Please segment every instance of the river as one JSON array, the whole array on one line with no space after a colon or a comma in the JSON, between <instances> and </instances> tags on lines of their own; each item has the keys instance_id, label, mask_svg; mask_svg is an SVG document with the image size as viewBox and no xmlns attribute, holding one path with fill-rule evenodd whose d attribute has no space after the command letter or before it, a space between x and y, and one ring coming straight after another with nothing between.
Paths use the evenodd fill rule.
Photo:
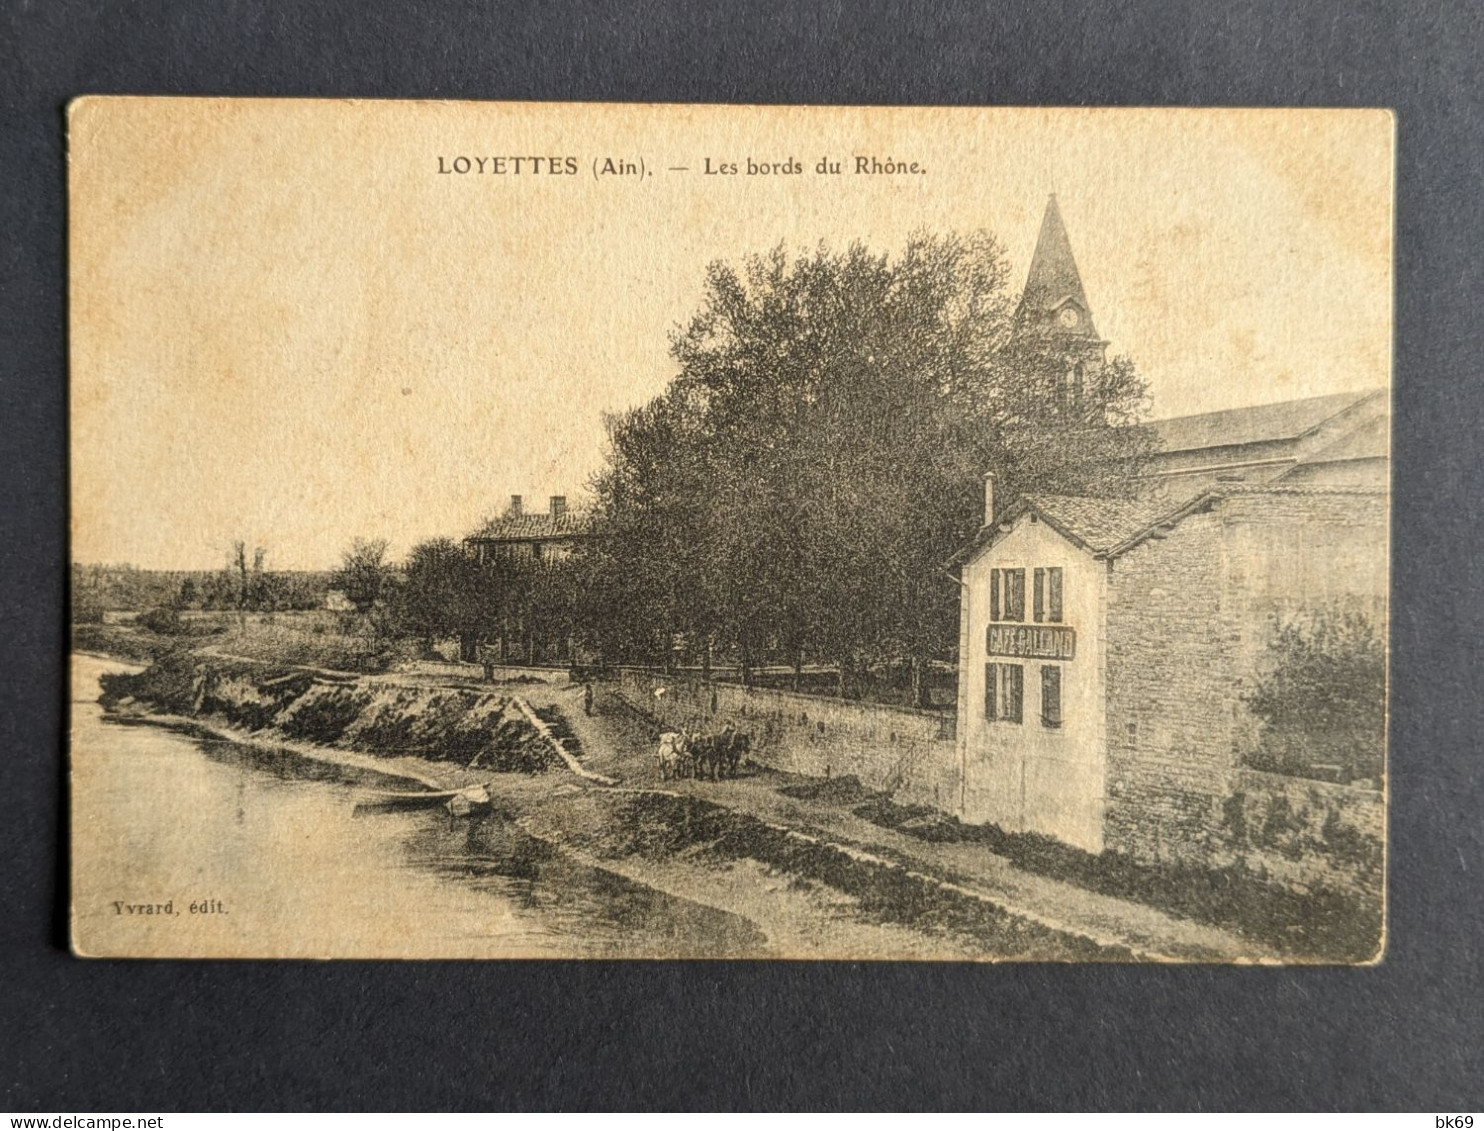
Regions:
<instances>
[{"instance_id":1,"label":"river","mask_svg":"<svg viewBox=\"0 0 1484 1131\"><path fill-rule=\"evenodd\" d=\"M108 720L97 702L100 674L128 666L87 656L74 656L72 672L72 895L74 944L80 953L103 956L206 957L602 957L754 954L765 940L746 918L671 896L579 862L499 818L451 823L442 811L354 814L368 782L338 767L144 724Z\"/></svg>"}]
</instances>

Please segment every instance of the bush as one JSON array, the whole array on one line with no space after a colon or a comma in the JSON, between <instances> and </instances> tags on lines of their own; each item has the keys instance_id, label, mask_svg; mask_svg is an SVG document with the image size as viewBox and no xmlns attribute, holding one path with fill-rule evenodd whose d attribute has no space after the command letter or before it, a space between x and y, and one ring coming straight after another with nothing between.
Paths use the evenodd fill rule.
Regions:
<instances>
[{"instance_id":1,"label":"bush","mask_svg":"<svg viewBox=\"0 0 1484 1131\"><path fill-rule=\"evenodd\" d=\"M1271 674L1260 682L1247 702L1262 724L1256 748L1244 760L1255 769L1344 783L1380 777L1383 771L1385 722L1385 648L1380 634L1368 616L1352 611L1329 608L1281 625L1271 646L1276 662Z\"/></svg>"},{"instance_id":2,"label":"bush","mask_svg":"<svg viewBox=\"0 0 1484 1131\"><path fill-rule=\"evenodd\" d=\"M178 611L169 607L161 606L150 609L138 617L137 623L149 631L164 635L177 635L183 632L183 622Z\"/></svg>"},{"instance_id":3,"label":"bush","mask_svg":"<svg viewBox=\"0 0 1484 1131\"><path fill-rule=\"evenodd\" d=\"M148 668L141 672L105 672L100 676L101 702L108 708L127 698L133 698L166 713L185 715L194 714L197 694L202 690L205 670L194 656L182 649L160 655Z\"/></svg>"}]
</instances>

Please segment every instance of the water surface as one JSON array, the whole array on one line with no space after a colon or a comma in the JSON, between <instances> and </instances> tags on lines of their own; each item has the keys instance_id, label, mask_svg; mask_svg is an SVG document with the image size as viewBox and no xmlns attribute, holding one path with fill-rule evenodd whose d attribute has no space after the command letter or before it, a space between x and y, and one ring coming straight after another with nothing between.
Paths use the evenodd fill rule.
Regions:
<instances>
[{"instance_id":1,"label":"water surface","mask_svg":"<svg viewBox=\"0 0 1484 1131\"><path fill-rule=\"evenodd\" d=\"M97 702L99 674L126 666L81 655L73 658L72 755L74 940L83 954L152 956L447 957L725 955L756 952L764 939L746 919L673 897L581 863L499 818L451 823L442 811L354 814L370 783L332 765L266 754L257 748L106 719Z\"/></svg>"}]
</instances>

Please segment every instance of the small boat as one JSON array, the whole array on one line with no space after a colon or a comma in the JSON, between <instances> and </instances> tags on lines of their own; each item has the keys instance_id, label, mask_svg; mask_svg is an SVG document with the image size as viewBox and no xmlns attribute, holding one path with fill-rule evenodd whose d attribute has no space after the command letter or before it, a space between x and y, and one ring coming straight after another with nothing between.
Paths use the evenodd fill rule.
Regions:
<instances>
[{"instance_id":1,"label":"small boat","mask_svg":"<svg viewBox=\"0 0 1484 1131\"><path fill-rule=\"evenodd\" d=\"M453 815L465 815L488 810L491 806L490 796L484 784L449 790L399 791L368 791L367 795L355 805L355 812L370 812L447 807Z\"/></svg>"},{"instance_id":2,"label":"small boat","mask_svg":"<svg viewBox=\"0 0 1484 1131\"><path fill-rule=\"evenodd\" d=\"M492 809L492 800L486 788L480 784L459 791L446 802L445 806L451 817L466 817L486 813Z\"/></svg>"}]
</instances>

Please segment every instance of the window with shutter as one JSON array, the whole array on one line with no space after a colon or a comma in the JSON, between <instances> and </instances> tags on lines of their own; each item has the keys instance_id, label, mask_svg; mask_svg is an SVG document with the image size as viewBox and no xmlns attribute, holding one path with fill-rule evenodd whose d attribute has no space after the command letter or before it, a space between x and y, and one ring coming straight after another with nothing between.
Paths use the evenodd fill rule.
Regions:
<instances>
[{"instance_id":1,"label":"window with shutter","mask_svg":"<svg viewBox=\"0 0 1484 1131\"><path fill-rule=\"evenodd\" d=\"M985 664L985 718L991 721L1022 722L1023 681L1023 669L1021 665L991 662Z\"/></svg>"},{"instance_id":2,"label":"window with shutter","mask_svg":"<svg viewBox=\"0 0 1484 1131\"><path fill-rule=\"evenodd\" d=\"M990 573L990 620L995 621L1000 620L1001 570L993 569Z\"/></svg>"},{"instance_id":3,"label":"window with shutter","mask_svg":"<svg viewBox=\"0 0 1484 1131\"><path fill-rule=\"evenodd\" d=\"M1016 622L1025 621L1025 570L1021 569L1003 570L1004 593L1003 597L1004 613L1004 620Z\"/></svg>"},{"instance_id":4,"label":"window with shutter","mask_svg":"<svg viewBox=\"0 0 1484 1131\"><path fill-rule=\"evenodd\" d=\"M1005 673L1005 704L1003 717L1008 721L1020 723L1023 717L1022 705L1023 701L1023 665L1000 665Z\"/></svg>"},{"instance_id":5,"label":"window with shutter","mask_svg":"<svg viewBox=\"0 0 1484 1131\"><path fill-rule=\"evenodd\" d=\"M1060 623L1063 619L1063 569L1059 567L1049 567L1047 571L1047 621L1054 623Z\"/></svg>"},{"instance_id":6,"label":"window with shutter","mask_svg":"<svg viewBox=\"0 0 1484 1131\"><path fill-rule=\"evenodd\" d=\"M1045 590L1046 570L1037 566L1033 572L1033 621L1037 623L1043 622L1045 611Z\"/></svg>"},{"instance_id":7,"label":"window with shutter","mask_svg":"<svg viewBox=\"0 0 1484 1131\"><path fill-rule=\"evenodd\" d=\"M1043 725L1049 728L1056 728L1062 725L1061 668L1054 665L1043 665L1041 669L1041 717Z\"/></svg>"}]
</instances>

